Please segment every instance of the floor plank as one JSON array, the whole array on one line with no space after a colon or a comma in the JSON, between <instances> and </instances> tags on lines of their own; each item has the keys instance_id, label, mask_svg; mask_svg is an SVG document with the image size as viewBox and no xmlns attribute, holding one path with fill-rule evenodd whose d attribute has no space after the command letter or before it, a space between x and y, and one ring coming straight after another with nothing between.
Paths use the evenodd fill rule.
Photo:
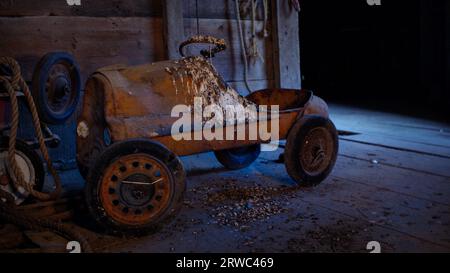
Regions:
<instances>
[{"instance_id":1,"label":"floor plank","mask_svg":"<svg viewBox=\"0 0 450 273\"><path fill-rule=\"evenodd\" d=\"M340 154L352 158L359 159L384 165L396 167L403 169L430 175L435 176L441 176L450 179L450 159L443 158L430 155L417 153L406 151L401 151L378 146L370 145L349 141L341 138L340 143Z\"/></svg>"},{"instance_id":2,"label":"floor plank","mask_svg":"<svg viewBox=\"0 0 450 273\"><path fill-rule=\"evenodd\" d=\"M354 107L348 107L332 104L330 107L331 117L339 130L343 130L357 133L359 134L346 136L345 139L394 147L400 149L406 149L426 153L434 154L450 158L450 125L445 123L399 115L366 110Z\"/></svg>"}]
</instances>

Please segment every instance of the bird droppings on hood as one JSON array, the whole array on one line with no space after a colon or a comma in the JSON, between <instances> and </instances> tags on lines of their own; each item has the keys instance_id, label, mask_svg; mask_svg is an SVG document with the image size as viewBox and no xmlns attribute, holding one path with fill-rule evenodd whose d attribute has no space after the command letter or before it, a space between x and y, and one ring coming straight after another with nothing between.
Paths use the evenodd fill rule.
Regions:
<instances>
[{"instance_id":1,"label":"bird droppings on hood","mask_svg":"<svg viewBox=\"0 0 450 273\"><path fill-rule=\"evenodd\" d=\"M245 107L255 104L248 100L247 100L236 91L225 83L220 77L214 67L205 59L199 56L194 57L184 58L179 61L179 66L170 67L166 67L165 71L171 75L174 87L178 91L179 86L181 86L188 91L188 93L202 98L203 108L211 104L215 104L223 108L228 105L241 105ZM192 81L185 81L186 76L191 77Z\"/></svg>"}]
</instances>

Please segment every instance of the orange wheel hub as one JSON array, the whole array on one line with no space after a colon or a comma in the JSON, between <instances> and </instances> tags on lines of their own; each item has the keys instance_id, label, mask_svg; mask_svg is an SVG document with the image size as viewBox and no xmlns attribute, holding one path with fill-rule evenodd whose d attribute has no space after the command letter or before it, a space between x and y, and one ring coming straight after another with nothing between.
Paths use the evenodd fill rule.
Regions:
<instances>
[{"instance_id":1,"label":"orange wheel hub","mask_svg":"<svg viewBox=\"0 0 450 273\"><path fill-rule=\"evenodd\" d=\"M106 213L113 219L121 224L128 225L144 225L158 218L165 210L169 205L174 190L173 179L168 169L159 159L147 154L132 154L117 159L110 164L103 175L100 187L100 199Z\"/></svg>"}]
</instances>

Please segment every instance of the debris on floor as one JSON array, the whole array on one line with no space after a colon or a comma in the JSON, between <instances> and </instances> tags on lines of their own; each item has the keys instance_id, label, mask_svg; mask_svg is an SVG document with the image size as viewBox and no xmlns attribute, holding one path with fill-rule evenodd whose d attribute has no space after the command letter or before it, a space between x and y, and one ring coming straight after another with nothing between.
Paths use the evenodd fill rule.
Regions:
<instances>
[{"instance_id":1,"label":"debris on floor","mask_svg":"<svg viewBox=\"0 0 450 273\"><path fill-rule=\"evenodd\" d=\"M289 200L298 189L297 187L288 187L284 186L276 187L269 187L260 185L256 185L251 187L243 187L238 185L235 181L228 181L224 183L219 191L207 194L207 197L204 203L209 209L210 214L218 224L232 226L240 229L244 229L248 228L247 224L256 220L266 219L274 215L282 213L286 211L286 207L289 203ZM205 189L200 190L208 190L207 186Z\"/></svg>"}]
</instances>

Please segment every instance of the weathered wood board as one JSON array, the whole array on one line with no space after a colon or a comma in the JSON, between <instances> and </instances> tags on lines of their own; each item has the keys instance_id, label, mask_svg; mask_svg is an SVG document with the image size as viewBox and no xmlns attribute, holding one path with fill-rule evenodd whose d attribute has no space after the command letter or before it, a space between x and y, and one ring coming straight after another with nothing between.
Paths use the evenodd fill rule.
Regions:
<instances>
[{"instance_id":1,"label":"weathered wood board","mask_svg":"<svg viewBox=\"0 0 450 273\"><path fill-rule=\"evenodd\" d=\"M212 5L212 0L183 0L184 18L198 18L221 19L230 19L234 20L237 18L235 0L214 1ZM264 8L262 0L258 2L256 12L256 20L264 20ZM241 8L241 15L242 19L251 19L251 13L249 7L245 8ZM272 18L271 17L271 1L267 1L268 3L268 19ZM239 1L242 3L250 1Z\"/></svg>"},{"instance_id":2,"label":"weathered wood board","mask_svg":"<svg viewBox=\"0 0 450 273\"><path fill-rule=\"evenodd\" d=\"M81 0L81 6L74 5L72 6L68 5L66 0L42 0L38 1L22 0L2 0L0 3L0 16L8 16L12 17L27 16L78 16L101 17L162 17L162 0L132 0L134 1L118 0L113 1L107 0Z\"/></svg>"},{"instance_id":3,"label":"weathered wood board","mask_svg":"<svg viewBox=\"0 0 450 273\"><path fill-rule=\"evenodd\" d=\"M248 81L249 86L251 90L258 90L275 87L274 86L274 81L272 80L250 80L252 81ZM249 95L247 90L244 81L228 81L228 84L236 90L241 94L245 96L245 95Z\"/></svg>"},{"instance_id":4,"label":"weathered wood board","mask_svg":"<svg viewBox=\"0 0 450 273\"><path fill-rule=\"evenodd\" d=\"M450 158L450 125L434 121L402 115L372 111L354 107L348 108L338 105L331 104L330 108L332 111L331 118L335 121L336 127L342 130L353 132L359 134L345 136L344 138L350 141L355 141L363 143L369 143L373 145L383 146L395 148L401 150L409 150L418 153L434 155L444 158Z\"/></svg>"},{"instance_id":5,"label":"weathered wood board","mask_svg":"<svg viewBox=\"0 0 450 273\"><path fill-rule=\"evenodd\" d=\"M163 42L162 20L158 18L124 18L116 17L108 18L82 17L36 16L19 18L0 17L0 35L5 38L0 41L0 49L3 55L13 56L18 59L22 66L23 73L27 80L31 80L34 67L39 59L47 52L58 51L67 51L73 53L80 65L84 79L97 68L117 63L132 64L137 64L156 61L164 59L165 53ZM243 81L243 71L240 42L237 33L237 24L235 20L213 19L200 19L200 33L213 35L226 38L229 44L228 50L217 55L212 61L226 81ZM265 40L258 39L258 48L263 59L257 59L249 64L249 81L273 80L272 42L270 38ZM186 36L197 34L196 29L196 19L184 19ZM244 21L247 39L250 35L250 21ZM256 21L257 29L262 30L262 21ZM98 39L104 42L98 44Z\"/></svg>"},{"instance_id":6,"label":"weathered wood board","mask_svg":"<svg viewBox=\"0 0 450 273\"><path fill-rule=\"evenodd\" d=\"M297 11L290 5L288 1L275 1L272 8L272 13L277 16L273 16L273 34L274 48L273 52L274 56L274 60L275 80L278 87L287 88L297 89L301 88L300 54L300 48L296 45L300 45L299 30L299 16Z\"/></svg>"},{"instance_id":7,"label":"weathered wood board","mask_svg":"<svg viewBox=\"0 0 450 273\"><path fill-rule=\"evenodd\" d=\"M108 18L96 17L83 17L36 16L32 17L0 17L0 55L11 56L17 59L21 65L23 75L27 81L31 81L34 68L41 57L49 52L64 51L72 53L78 62L82 76L82 86L89 75L97 69L101 67L119 63L126 64L139 64L163 60L165 56L162 34L162 22L161 18L131 17L112 17ZM60 136L62 142L58 148L49 150L53 161L63 168L76 168L75 159L76 148L75 141L76 114L65 125L50 126L54 133ZM21 120L20 137L28 139L34 137L30 118L26 111L21 111Z\"/></svg>"},{"instance_id":8,"label":"weathered wood board","mask_svg":"<svg viewBox=\"0 0 450 273\"><path fill-rule=\"evenodd\" d=\"M449 190L450 186L449 181L438 177L426 176L418 176L415 172L399 170L391 167L381 165L374 171L368 163L340 156L331 177L315 188L307 189L300 193L300 198L306 202L340 213L367 221L372 224L405 234L414 238L438 245L445 248L450 249L450 229L446 228L448 222L450 195ZM262 176L270 180L286 181L290 180L285 171L284 166L280 164L279 167L270 167L270 171L265 171L259 167L255 170L261 172ZM268 160L277 159L276 154L264 153L262 157ZM441 191L442 195L437 195L433 193Z\"/></svg>"},{"instance_id":9,"label":"weathered wood board","mask_svg":"<svg viewBox=\"0 0 450 273\"><path fill-rule=\"evenodd\" d=\"M141 18L135 17L129 18L111 17L107 18L85 17L50 17L0 18L0 50L2 55L15 57L20 63L26 80L31 80L34 67L40 58L48 52L65 51L72 53L78 61L84 79L98 68L118 63L129 64L140 64L164 59L161 18Z\"/></svg>"},{"instance_id":10,"label":"weathered wood board","mask_svg":"<svg viewBox=\"0 0 450 273\"><path fill-rule=\"evenodd\" d=\"M183 3L182 0L164 0L163 15L164 37L165 50L167 58L172 60L179 59L179 45L185 40L184 33Z\"/></svg>"},{"instance_id":11,"label":"weathered wood board","mask_svg":"<svg viewBox=\"0 0 450 273\"><path fill-rule=\"evenodd\" d=\"M340 143L340 153L350 158L359 159L365 161L370 162L374 165L379 164L417 172L420 174L432 175L450 179L450 158L443 158L430 155L407 151L399 151L395 149L391 149L374 145L364 144L359 142L349 141L341 138Z\"/></svg>"},{"instance_id":12,"label":"weathered wood board","mask_svg":"<svg viewBox=\"0 0 450 273\"><path fill-rule=\"evenodd\" d=\"M198 33L204 35L212 35L226 40L228 47L226 51L219 53L212 60L213 65L217 68L219 72L226 81L242 81L244 78L244 69L242 57L242 49L241 49L236 20L212 19L199 19L199 26L200 28ZM249 62L249 71L248 78L250 81L261 80L273 80L273 66L272 43L270 38L265 39L257 38L257 45L262 59L255 59L254 62ZM197 20L193 19L185 19L185 32L187 36L197 35ZM242 23L245 29L245 38L247 42L250 35L250 21L243 21ZM262 30L263 23L257 20L256 25L257 30ZM191 54L198 54L193 48Z\"/></svg>"}]
</instances>

